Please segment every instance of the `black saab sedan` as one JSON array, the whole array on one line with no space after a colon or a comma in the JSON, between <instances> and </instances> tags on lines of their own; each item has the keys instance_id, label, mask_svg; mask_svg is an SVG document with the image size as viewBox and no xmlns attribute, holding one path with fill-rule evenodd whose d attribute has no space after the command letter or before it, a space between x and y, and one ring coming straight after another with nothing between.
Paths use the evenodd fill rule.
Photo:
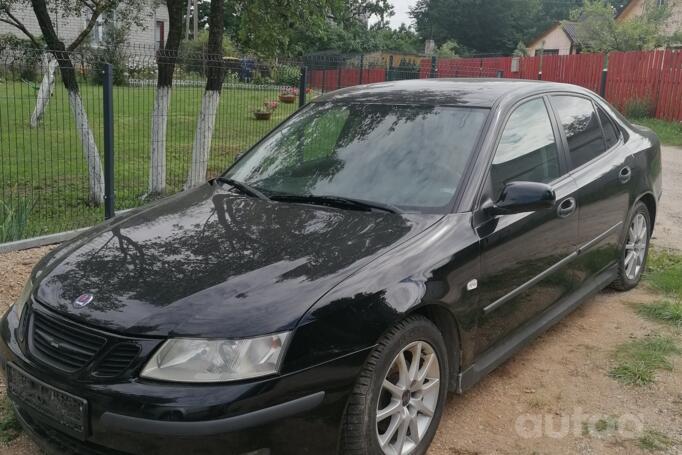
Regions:
<instances>
[{"instance_id":1,"label":"black saab sedan","mask_svg":"<svg viewBox=\"0 0 682 455\"><path fill-rule=\"evenodd\" d=\"M420 80L359 86L320 96L260 141L221 176L199 187L115 218L58 247L37 265L19 299L2 320L0 350L8 391L23 427L48 451L87 454L386 454L424 454L436 432L448 391L461 393L601 288L631 289L641 278L661 190L660 143L651 131L631 124L595 94L569 84L492 80Z\"/></svg>"}]
</instances>

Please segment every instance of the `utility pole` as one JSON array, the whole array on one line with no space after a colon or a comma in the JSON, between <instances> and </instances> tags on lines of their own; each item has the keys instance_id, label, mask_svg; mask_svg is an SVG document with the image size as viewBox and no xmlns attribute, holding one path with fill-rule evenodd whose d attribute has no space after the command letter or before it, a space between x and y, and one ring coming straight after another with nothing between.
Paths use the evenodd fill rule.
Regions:
<instances>
[{"instance_id":1,"label":"utility pole","mask_svg":"<svg viewBox=\"0 0 682 455\"><path fill-rule=\"evenodd\" d=\"M187 8L185 20L185 40L189 40L190 27L190 23L191 5L193 0L187 0Z\"/></svg>"},{"instance_id":2,"label":"utility pole","mask_svg":"<svg viewBox=\"0 0 682 455\"><path fill-rule=\"evenodd\" d=\"M193 39L196 40L198 36L198 0L194 0L193 17Z\"/></svg>"}]
</instances>

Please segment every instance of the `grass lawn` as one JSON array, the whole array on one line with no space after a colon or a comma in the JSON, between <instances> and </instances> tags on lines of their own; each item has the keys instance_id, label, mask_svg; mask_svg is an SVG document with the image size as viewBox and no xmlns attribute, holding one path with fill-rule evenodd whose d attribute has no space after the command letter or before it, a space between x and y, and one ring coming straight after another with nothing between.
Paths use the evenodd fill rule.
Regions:
<instances>
[{"instance_id":1,"label":"grass lawn","mask_svg":"<svg viewBox=\"0 0 682 455\"><path fill-rule=\"evenodd\" d=\"M682 146L682 122L672 122L651 118L638 118L636 119L630 119L633 123L648 127L656 132L664 145Z\"/></svg>"},{"instance_id":2,"label":"grass lawn","mask_svg":"<svg viewBox=\"0 0 682 455\"><path fill-rule=\"evenodd\" d=\"M24 238L91 225L103 219L103 208L88 206L87 169L64 88L58 80L41 125L34 129L30 127L29 120L35 104L36 88L25 83L0 81L0 201L11 208L27 204L33 206ZM155 85L141 87L114 87L116 208L120 210L140 205L148 186L151 119L155 93ZM223 91L215 127L208 173L214 175L229 165L237 154L251 146L271 129L296 110L297 104L280 104L269 121L256 121L251 112L266 101L277 100L279 89L273 88L230 88ZM169 194L181 190L189 168L195 127L204 86L192 86L175 86L172 93L167 139L167 177ZM81 92L100 153L103 153L102 90L100 86L81 83Z\"/></svg>"}]
</instances>

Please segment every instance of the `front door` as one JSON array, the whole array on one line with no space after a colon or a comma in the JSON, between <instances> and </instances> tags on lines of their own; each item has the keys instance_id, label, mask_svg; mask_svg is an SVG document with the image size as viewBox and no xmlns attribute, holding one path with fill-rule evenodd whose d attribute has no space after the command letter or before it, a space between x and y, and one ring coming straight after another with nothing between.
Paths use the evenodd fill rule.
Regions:
<instances>
[{"instance_id":1,"label":"front door","mask_svg":"<svg viewBox=\"0 0 682 455\"><path fill-rule=\"evenodd\" d=\"M479 286L481 309L477 347L477 354L487 350L515 329L572 291L576 282L569 265L577 248L578 222L578 209L575 197L576 185L566 170L565 160L562 158L557 125L553 123L549 114L549 101L544 97L537 97L523 102L513 110L504 127L490 167L486 186L481 201L497 199L505 184L517 181L541 182L550 184L556 192L557 202L554 208L533 212L484 218L477 226L481 248L481 266L482 274Z\"/></svg>"}]
</instances>

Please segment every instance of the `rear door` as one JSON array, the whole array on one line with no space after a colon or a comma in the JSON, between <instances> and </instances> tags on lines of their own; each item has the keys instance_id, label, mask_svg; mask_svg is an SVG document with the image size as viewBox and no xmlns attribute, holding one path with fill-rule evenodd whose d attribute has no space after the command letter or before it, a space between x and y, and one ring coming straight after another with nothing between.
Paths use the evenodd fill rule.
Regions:
<instances>
[{"instance_id":1,"label":"rear door","mask_svg":"<svg viewBox=\"0 0 682 455\"><path fill-rule=\"evenodd\" d=\"M634 167L631 154L623 142L621 133L605 111L587 96L557 94L550 97L552 105L560 125L562 140L568 152L569 168L578 188L576 200L580 208L578 239L580 254L575 266L581 283L586 281L614 263L619 257L620 241L623 230L623 224L630 206L630 189L633 178Z\"/></svg>"},{"instance_id":2,"label":"rear door","mask_svg":"<svg viewBox=\"0 0 682 455\"><path fill-rule=\"evenodd\" d=\"M505 339L507 335L572 291L574 287L574 274L568 269L577 247L578 221L578 208L575 198L576 186L568 171L562 151L558 127L550 115L548 100L542 95L519 103L513 108L503 128L489 170L480 203L497 200L505 184L512 182L529 181L550 184L556 192L557 202L555 208L525 213L481 218L475 223L480 240L482 272L479 287L481 309L477 340L477 353L481 353ZM482 213L479 209L476 218Z\"/></svg>"}]
</instances>

